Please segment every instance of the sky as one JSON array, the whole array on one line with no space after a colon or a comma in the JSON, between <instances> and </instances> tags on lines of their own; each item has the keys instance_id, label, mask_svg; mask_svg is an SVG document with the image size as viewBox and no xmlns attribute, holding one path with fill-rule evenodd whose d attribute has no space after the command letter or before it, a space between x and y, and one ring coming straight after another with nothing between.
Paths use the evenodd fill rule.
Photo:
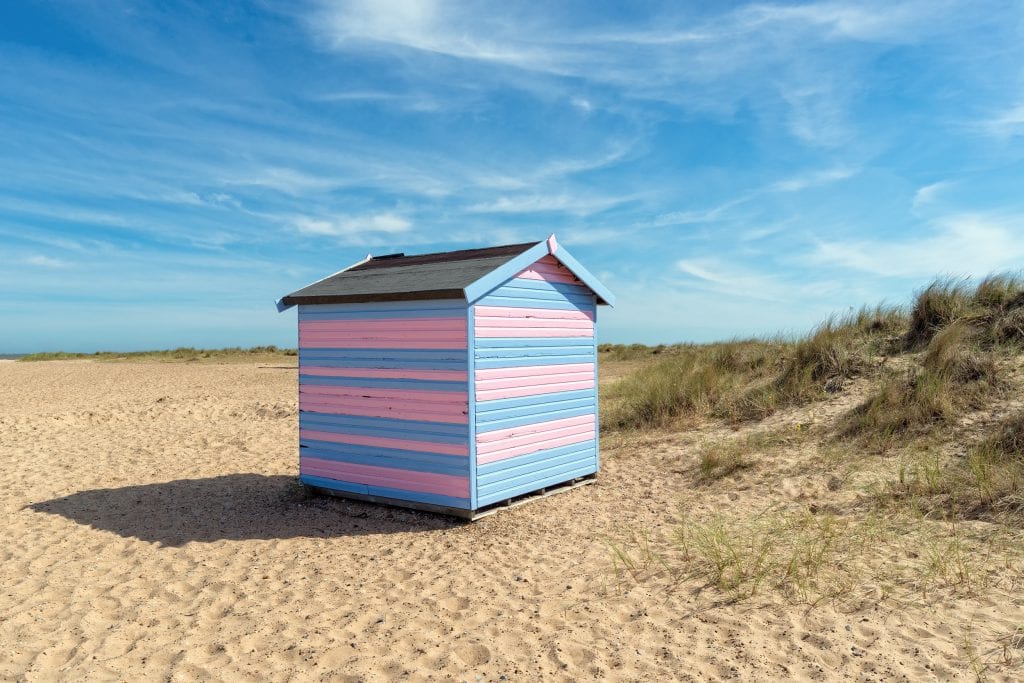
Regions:
<instances>
[{"instance_id":1,"label":"sky","mask_svg":"<svg viewBox=\"0 0 1024 683\"><path fill-rule=\"evenodd\" d=\"M830 314L881 301L903 303L934 276L975 276L1024 268L1024 2L829 2L807 3L605 2L509 3L378 0L355 2L104 2L3 2L0 19L0 352L126 350L183 346L295 345L295 312L276 313L275 299L373 253L420 253L545 239L550 232L618 296L617 306L599 313L600 342L680 342L806 331Z\"/></svg>"}]
</instances>

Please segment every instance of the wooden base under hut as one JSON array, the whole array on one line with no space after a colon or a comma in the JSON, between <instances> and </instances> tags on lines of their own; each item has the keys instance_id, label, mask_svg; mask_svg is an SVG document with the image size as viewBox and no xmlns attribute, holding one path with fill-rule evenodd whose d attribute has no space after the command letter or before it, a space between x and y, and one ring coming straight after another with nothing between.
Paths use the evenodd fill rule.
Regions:
<instances>
[{"instance_id":1,"label":"wooden base under hut","mask_svg":"<svg viewBox=\"0 0 1024 683\"><path fill-rule=\"evenodd\" d=\"M430 512L459 518L470 521L478 520L501 510L513 508L537 499L567 492L577 488L595 483L597 474L588 475L492 504L479 510L468 510L440 505L363 494L305 485L308 490L319 494L346 499Z\"/></svg>"}]
</instances>

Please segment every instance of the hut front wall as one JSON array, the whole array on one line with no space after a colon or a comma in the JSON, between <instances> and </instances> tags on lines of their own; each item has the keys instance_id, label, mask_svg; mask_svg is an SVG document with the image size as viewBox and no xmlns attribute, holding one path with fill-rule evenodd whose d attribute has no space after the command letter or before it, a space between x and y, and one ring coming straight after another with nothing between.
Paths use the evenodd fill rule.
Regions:
<instances>
[{"instance_id":1,"label":"hut front wall","mask_svg":"<svg viewBox=\"0 0 1024 683\"><path fill-rule=\"evenodd\" d=\"M466 509L471 509L468 406L468 357L466 303L455 300L307 305L299 306L299 374L300 480L309 485L353 493Z\"/></svg>"},{"instance_id":2,"label":"hut front wall","mask_svg":"<svg viewBox=\"0 0 1024 683\"><path fill-rule=\"evenodd\" d=\"M476 480L476 507L483 506L592 473L598 470L595 321L596 305L594 293L549 255L488 294L473 305L473 372Z\"/></svg>"}]
</instances>

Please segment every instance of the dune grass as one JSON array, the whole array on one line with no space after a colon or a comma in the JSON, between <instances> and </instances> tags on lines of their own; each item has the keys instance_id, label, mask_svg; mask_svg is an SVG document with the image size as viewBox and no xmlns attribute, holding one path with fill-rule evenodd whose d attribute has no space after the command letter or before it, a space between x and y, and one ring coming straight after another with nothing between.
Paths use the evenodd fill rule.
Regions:
<instances>
[{"instance_id":1,"label":"dune grass","mask_svg":"<svg viewBox=\"0 0 1024 683\"><path fill-rule=\"evenodd\" d=\"M603 411L602 428L608 430L637 429L664 427L680 418L713 417L736 421L761 419L782 408L817 400L841 389L845 381L860 374L872 371L877 357L905 324L906 316L899 308L879 306L840 318L830 318L805 337L796 340L774 339L753 339L702 345L681 345L664 347L651 362L607 390L607 408Z\"/></svg>"},{"instance_id":2,"label":"dune grass","mask_svg":"<svg viewBox=\"0 0 1024 683\"><path fill-rule=\"evenodd\" d=\"M191 347L180 347L175 349L125 352L103 351L92 353L46 352L30 354L19 358L18 362L50 361L54 360L87 359L106 361L137 360L186 361L217 360L221 361L250 359L259 356L297 356L296 349L284 349L271 345L245 348L235 347L216 349L198 349Z\"/></svg>"},{"instance_id":3,"label":"dune grass","mask_svg":"<svg viewBox=\"0 0 1024 683\"><path fill-rule=\"evenodd\" d=\"M697 418L717 418L737 422L760 420L781 409L811 403L843 390L849 379L863 376L877 381L875 392L840 421L840 435L879 451L940 425L947 425L968 411L982 407L1006 385L1000 373L999 359L1024 349L1024 279L1010 275L991 275L973 286L962 280L939 279L919 291L910 310L881 305L825 321L809 334L799 339L755 339L700 345L678 345L661 347L605 346L602 357L613 360L648 359L637 371L607 389L602 414L603 431L658 428Z\"/></svg>"}]
</instances>

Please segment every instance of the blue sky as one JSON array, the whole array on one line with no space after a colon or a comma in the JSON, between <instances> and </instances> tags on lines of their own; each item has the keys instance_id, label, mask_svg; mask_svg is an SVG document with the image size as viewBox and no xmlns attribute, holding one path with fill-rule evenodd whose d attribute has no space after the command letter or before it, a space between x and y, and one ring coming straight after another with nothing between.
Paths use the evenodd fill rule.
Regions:
<instances>
[{"instance_id":1,"label":"blue sky","mask_svg":"<svg viewBox=\"0 0 1024 683\"><path fill-rule=\"evenodd\" d=\"M370 253L421 252L542 239L552 232L618 295L618 307L601 318L604 341L686 341L805 330L831 312L885 299L900 303L935 274L975 275L1024 267L1024 4L1017 2L627 3L287 2L174 4L114 1L2 4L0 22L0 352L295 343L294 312L276 314L274 299Z\"/></svg>"}]
</instances>

